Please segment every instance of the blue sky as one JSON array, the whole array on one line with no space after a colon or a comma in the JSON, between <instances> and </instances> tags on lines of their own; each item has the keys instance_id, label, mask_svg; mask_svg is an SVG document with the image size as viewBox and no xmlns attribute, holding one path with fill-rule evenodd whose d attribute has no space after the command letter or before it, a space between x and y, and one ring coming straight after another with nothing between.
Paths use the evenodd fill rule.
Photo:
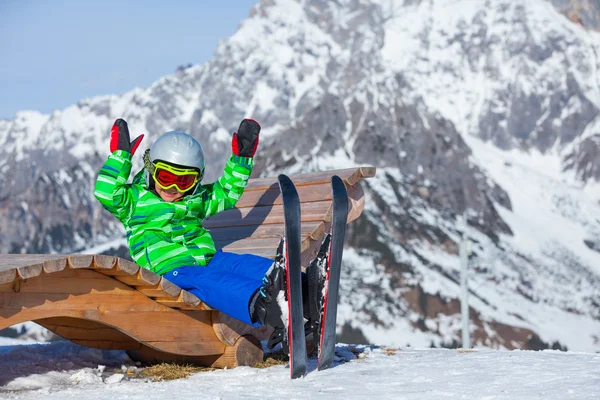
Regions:
<instances>
[{"instance_id":1,"label":"blue sky","mask_svg":"<svg viewBox=\"0 0 600 400\"><path fill-rule=\"evenodd\" d=\"M168 1L150 0L0 0L0 118L12 119L18 110L37 110L46 113L69 106L82 98L105 94L118 94L126 92L135 87L147 87L160 77L174 72L177 66L190 63L201 64L210 58L220 40L233 34L258 0L172 0Z\"/></svg>"}]
</instances>

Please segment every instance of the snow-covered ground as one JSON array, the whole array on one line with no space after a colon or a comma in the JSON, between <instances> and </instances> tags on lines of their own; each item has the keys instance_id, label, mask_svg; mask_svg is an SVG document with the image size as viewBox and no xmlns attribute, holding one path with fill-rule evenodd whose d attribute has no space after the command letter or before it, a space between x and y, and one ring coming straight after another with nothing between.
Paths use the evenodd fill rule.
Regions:
<instances>
[{"instance_id":1,"label":"snow-covered ground","mask_svg":"<svg viewBox=\"0 0 600 400\"><path fill-rule=\"evenodd\" d=\"M517 283L518 279L508 279L503 287L495 285L486 290L486 298L499 307L500 315L521 315L527 323L521 325L517 322L506 318L505 323L529 328L538 333L547 342L559 341L572 350L597 352L598 348L598 334L600 326L593 303L599 297L600 254L586 245L585 240L596 240L600 227L600 216L598 184L594 183L585 184L575 179L574 174L562 171L561 158L557 150L543 154L533 149L527 154L516 151L503 151L466 134L465 139L473 152L472 160L486 172L487 176L508 192L512 205L512 210L497 206L499 213L511 228L513 236L502 235L501 240L504 252L489 266L495 277L517 275L528 284L521 289L531 297L528 301L521 299L517 302L492 300L494 296L501 296L503 290ZM516 254L524 260L511 259L510 254ZM563 323L557 324L557 318Z\"/></svg>"},{"instance_id":2,"label":"snow-covered ground","mask_svg":"<svg viewBox=\"0 0 600 400\"><path fill-rule=\"evenodd\" d=\"M513 234L501 234L497 245L475 228L463 226L477 256L469 273L469 305L480 314L481 326L470 323L473 337L480 333L477 345L492 348L520 345L514 342L497 343L492 325L496 322L534 332L546 343L552 344L556 342L570 350L595 353L600 350L600 322L595 305L600 297L600 253L585 244L600 237L600 185L594 182L585 183L578 181L572 171L563 172L562 157L557 149L543 154L534 149L528 152L502 150L471 135L464 134L463 138L472 150L470 161L484 173L491 185L498 184L507 194L512 205L511 210L497 203L496 209ZM461 341L461 314L439 315L426 321L429 331L425 332L415 324L422 315L401 304L395 307L381 300L385 298L401 299L410 281L403 286L394 284L383 265L376 262L378 255L346 247L341 284L342 299L338 311L338 329L346 322L362 331L369 343L399 346L428 347L430 343ZM397 260L412 266L416 270L412 283L431 295L439 294L445 299L460 299L460 284L441 275L422 259L441 267L448 276L460 276L460 261L458 255L451 254L426 240L411 243L412 248L397 242L390 228L394 221L378 225L379 240L392 250ZM397 182L404 180L400 170L392 168L378 168L378 174L366 183L388 201L389 209L398 216L404 214L403 205L396 197L390 183L389 175ZM454 242L459 243L461 239L456 232L456 222L445 218L439 211L425 205L416 205L408 212L425 226L436 226L445 232ZM364 213L376 213L376 203L367 197ZM378 288L376 293L356 289L362 286ZM384 323L372 323L372 310L376 310L377 320ZM414 249L419 258L409 251Z\"/></svg>"},{"instance_id":3,"label":"snow-covered ground","mask_svg":"<svg viewBox=\"0 0 600 400\"><path fill-rule=\"evenodd\" d=\"M28 344L3 338L0 344L0 399L93 399L97 400L138 399L148 400L169 398L186 399L211 398L275 399L338 398L431 399L451 398L472 399L589 399L600 398L600 354L573 352L544 351L540 352L524 351L422 349L337 345L337 357L332 369L317 372L315 359L310 359L308 374L302 379L290 380L287 365L279 365L264 369L241 367L235 369L201 372L179 380L156 382L146 378L126 379L126 369L136 365L121 351L101 351L80 346L67 342Z\"/></svg>"}]
</instances>

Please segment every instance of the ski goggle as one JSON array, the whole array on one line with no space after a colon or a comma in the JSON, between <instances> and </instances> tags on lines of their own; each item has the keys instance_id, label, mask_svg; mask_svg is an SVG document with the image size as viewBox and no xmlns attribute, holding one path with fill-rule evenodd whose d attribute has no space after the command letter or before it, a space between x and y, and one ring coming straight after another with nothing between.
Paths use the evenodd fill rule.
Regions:
<instances>
[{"instance_id":1,"label":"ski goggle","mask_svg":"<svg viewBox=\"0 0 600 400\"><path fill-rule=\"evenodd\" d=\"M196 169L178 168L159 161L154 164L154 170L152 176L154 178L155 182L161 189L166 190L175 187L179 192L183 193L194 187L199 182L199 174Z\"/></svg>"}]
</instances>

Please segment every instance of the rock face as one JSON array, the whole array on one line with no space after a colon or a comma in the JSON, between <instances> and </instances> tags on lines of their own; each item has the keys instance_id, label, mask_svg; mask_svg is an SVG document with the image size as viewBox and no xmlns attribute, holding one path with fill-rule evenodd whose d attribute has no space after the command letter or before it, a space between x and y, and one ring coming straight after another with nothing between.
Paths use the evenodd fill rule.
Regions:
<instances>
[{"instance_id":1,"label":"rock face","mask_svg":"<svg viewBox=\"0 0 600 400\"><path fill-rule=\"evenodd\" d=\"M551 0L552 4L561 12L566 15L569 19L575 23L588 28L596 30L600 30L600 5L598 2L591 0Z\"/></svg>"},{"instance_id":2,"label":"rock face","mask_svg":"<svg viewBox=\"0 0 600 400\"><path fill-rule=\"evenodd\" d=\"M108 154L109 127L118 116L127 119L133 135L146 133L139 154L165 130L185 129L201 141L207 160L207 182L218 176L229 153L231 134L245 115L255 117L263 126L254 176L341 168L351 165L375 165L379 174L363 184L367 198L364 216L349 226L342 284L339 325L340 340L418 346L460 346L459 245L463 237L472 241L470 295L472 338L476 345L511 348L563 348L599 351L600 296L595 288L600 283L598 234L600 230L597 182L600 178L598 50L600 46L598 7L592 1L492 0L478 2L441 0L393 2L385 0L264 0L256 5L234 36L220 43L213 58L204 65L181 68L147 88L120 95L92 98L48 115L25 111L0 126L0 252L118 251L119 244L100 246L122 235L120 224L100 207L92 195L96 173ZM141 155L135 155L134 168L141 169Z\"/></svg>"}]
</instances>

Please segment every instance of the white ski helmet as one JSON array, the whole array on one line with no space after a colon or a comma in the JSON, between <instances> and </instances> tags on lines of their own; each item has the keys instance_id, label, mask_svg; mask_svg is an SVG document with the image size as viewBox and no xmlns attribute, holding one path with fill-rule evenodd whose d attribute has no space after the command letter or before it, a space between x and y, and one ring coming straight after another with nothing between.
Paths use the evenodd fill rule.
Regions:
<instances>
[{"instance_id":1,"label":"white ski helmet","mask_svg":"<svg viewBox=\"0 0 600 400\"><path fill-rule=\"evenodd\" d=\"M146 152L144 158L146 182L150 184L151 178L154 168L154 164L158 161L163 161L176 167L189 168L193 168L199 170L199 182L204 174L205 167L203 151L199 142L190 135L182 131L169 131L159 137Z\"/></svg>"}]
</instances>

